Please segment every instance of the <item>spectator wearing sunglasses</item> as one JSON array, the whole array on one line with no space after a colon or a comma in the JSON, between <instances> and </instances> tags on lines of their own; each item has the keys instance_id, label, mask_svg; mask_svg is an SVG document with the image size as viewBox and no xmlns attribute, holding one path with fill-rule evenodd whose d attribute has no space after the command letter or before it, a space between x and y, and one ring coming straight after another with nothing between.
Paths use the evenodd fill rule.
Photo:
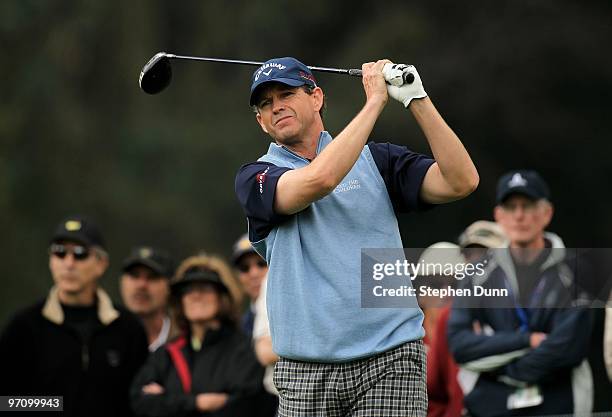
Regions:
<instances>
[{"instance_id":1,"label":"spectator wearing sunglasses","mask_svg":"<svg viewBox=\"0 0 612 417\"><path fill-rule=\"evenodd\" d=\"M123 262L123 272L120 279L120 291L123 302L128 310L140 318L146 331L149 345L149 351L153 352L165 343L172 332L170 318L168 312L168 300L170 292L170 280L174 274L175 263L168 253L160 249L147 246L141 246L133 249L130 254Z\"/></svg>"},{"instance_id":2,"label":"spectator wearing sunglasses","mask_svg":"<svg viewBox=\"0 0 612 417\"><path fill-rule=\"evenodd\" d=\"M238 272L239 280L244 290L250 301L249 306L244 313L241 319L241 326L244 333L251 337L255 320L256 302L260 293L262 283L268 272L268 267L266 261L254 251L247 234L243 234L234 245L232 257L233 262Z\"/></svg>"},{"instance_id":3,"label":"spectator wearing sunglasses","mask_svg":"<svg viewBox=\"0 0 612 417\"><path fill-rule=\"evenodd\" d=\"M148 355L145 332L136 318L128 312L114 307L106 292L97 285L107 268L109 260L103 238L95 222L80 216L66 218L59 224L52 237L49 249L49 266L54 283L46 299L20 312L10 321L0 337L0 367L2 374L0 381L0 395L52 395L63 396L63 416L129 416L129 383Z\"/></svg>"},{"instance_id":4,"label":"spectator wearing sunglasses","mask_svg":"<svg viewBox=\"0 0 612 417\"><path fill-rule=\"evenodd\" d=\"M255 399L256 406L263 411L261 415L275 415L278 407L278 400L277 393L273 387L271 372L277 357L273 351L266 309L265 294L266 278L268 270L268 266L265 260L255 252L246 233L235 242L233 249L232 260L237 270L240 283L249 300L249 305L241 317L241 327L243 332L253 339L254 351L261 365L266 367L263 383L265 390L261 391Z\"/></svg>"}]
</instances>

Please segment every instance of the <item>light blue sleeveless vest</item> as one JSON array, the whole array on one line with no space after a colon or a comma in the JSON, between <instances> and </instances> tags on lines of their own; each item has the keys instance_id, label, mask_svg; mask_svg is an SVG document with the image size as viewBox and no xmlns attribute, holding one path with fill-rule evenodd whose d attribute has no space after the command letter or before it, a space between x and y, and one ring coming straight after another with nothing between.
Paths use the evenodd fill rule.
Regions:
<instances>
[{"instance_id":1,"label":"light blue sleeveless vest","mask_svg":"<svg viewBox=\"0 0 612 417\"><path fill-rule=\"evenodd\" d=\"M425 334L422 327L423 313L419 308L361 308L360 256L362 248L403 248L396 217L384 181L366 145L355 165L334 191L273 229L265 239L253 243L255 248L269 263L267 304L274 351L282 357L310 362L343 362L378 354L408 341L420 339ZM271 144L267 154L258 159L281 167L298 168L308 165L307 160L276 144ZM318 155L332 139L328 132L322 132L318 145Z\"/></svg>"}]
</instances>

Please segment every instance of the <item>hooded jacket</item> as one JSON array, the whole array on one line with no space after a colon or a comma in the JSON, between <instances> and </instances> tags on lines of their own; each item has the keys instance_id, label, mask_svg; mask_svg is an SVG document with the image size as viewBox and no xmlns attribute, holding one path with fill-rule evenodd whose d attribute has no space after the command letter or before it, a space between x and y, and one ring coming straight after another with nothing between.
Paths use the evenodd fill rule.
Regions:
<instances>
[{"instance_id":1,"label":"hooded jacket","mask_svg":"<svg viewBox=\"0 0 612 417\"><path fill-rule=\"evenodd\" d=\"M466 407L475 416L533 415L574 413L587 416L592 408L593 383L590 369L586 360L591 329L591 315L589 310L578 306L582 297L576 295L573 274L567 259L564 245L559 237L551 233L545 233L545 239L550 250L540 265L537 287L532 290L530 306L526 306L528 317L528 329L521 330L521 320L513 302L508 305L508 297L504 300L488 297L467 300L460 297L456 298L448 325L449 345L457 363L461 366L460 377L464 389ZM520 290L519 282L509 248L492 250L484 276L464 280L464 285L469 286L481 285L485 288L507 289L518 297ZM538 385L543 401L538 406L508 410L508 397L525 385ZM535 349L530 348L530 335L533 331L547 333L547 338ZM484 329L479 334L473 331L475 321Z\"/></svg>"}]
</instances>

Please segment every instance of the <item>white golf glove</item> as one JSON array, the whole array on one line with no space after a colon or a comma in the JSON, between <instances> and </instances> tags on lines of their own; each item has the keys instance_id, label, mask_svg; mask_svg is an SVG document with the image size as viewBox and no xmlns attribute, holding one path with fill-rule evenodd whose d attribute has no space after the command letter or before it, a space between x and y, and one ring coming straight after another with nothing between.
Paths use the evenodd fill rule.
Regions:
<instances>
[{"instance_id":1,"label":"white golf glove","mask_svg":"<svg viewBox=\"0 0 612 417\"><path fill-rule=\"evenodd\" d=\"M387 87L388 93L391 97L402 103L406 107L408 107L412 99L419 98L423 98L427 96L420 77L415 67L410 65L386 63L383 68L383 76L388 83ZM412 84L406 82L413 78Z\"/></svg>"}]
</instances>

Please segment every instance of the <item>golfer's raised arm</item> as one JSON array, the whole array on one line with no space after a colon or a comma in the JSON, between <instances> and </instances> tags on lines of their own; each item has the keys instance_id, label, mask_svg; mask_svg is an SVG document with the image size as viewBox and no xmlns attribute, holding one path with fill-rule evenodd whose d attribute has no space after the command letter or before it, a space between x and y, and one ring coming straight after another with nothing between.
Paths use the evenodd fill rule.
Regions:
<instances>
[{"instance_id":1,"label":"golfer's raised arm","mask_svg":"<svg viewBox=\"0 0 612 417\"><path fill-rule=\"evenodd\" d=\"M375 63L367 63L362 66L363 74L363 83L366 96L366 103L362 109L357 115L331 143L306 167L288 171L279 178L276 190L274 205L275 212L279 214L291 214L301 211L313 202L329 194L337 186L350 170L358 158L370 135L375 123L388 100L386 84L382 74L382 68L387 61L382 60Z\"/></svg>"}]
</instances>

